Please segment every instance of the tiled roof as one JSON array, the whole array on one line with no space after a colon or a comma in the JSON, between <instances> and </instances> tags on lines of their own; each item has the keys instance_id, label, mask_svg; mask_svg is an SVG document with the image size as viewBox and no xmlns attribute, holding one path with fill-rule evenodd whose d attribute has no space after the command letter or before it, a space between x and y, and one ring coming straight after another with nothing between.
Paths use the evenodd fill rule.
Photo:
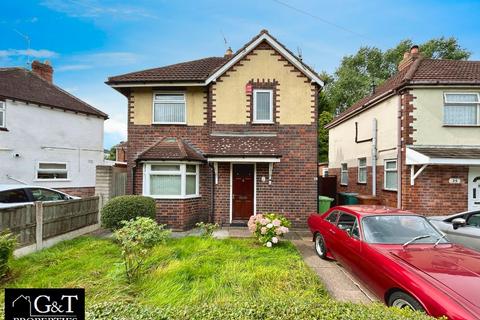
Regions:
<instances>
[{"instance_id":1,"label":"tiled roof","mask_svg":"<svg viewBox=\"0 0 480 320\"><path fill-rule=\"evenodd\" d=\"M408 148L420 153L431 158L440 158L463 159L480 159L480 145L478 148L462 147L437 146L434 147L416 146L412 146Z\"/></svg>"},{"instance_id":2,"label":"tiled roof","mask_svg":"<svg viewBox=\"0 0 480 320\"><path fill-rule=\"evenodd\" d=\"M179 63L162 67L156 68L110 77L106 83L111 84L130 82L157 82L170 81L174 82L179 81L205 81L211 73L226 62L229 58L219 57L210 57L202 59Z\"/></svg>"},{"instance_id":3,"label":"tiled roof","mask_svg":"<svg viewBox=\"0 0 480 320\"><path fill-rule=\"evenodd\" d=\"M327 125L328 129L342 122L352 114L370 105L374 105L376 101L385 95L393 94L395 90L407 85L437 85L441 84L476 85L480 85L480 61L449 60L429 59L420 58L412 63L410 66L400 71L375 89L375 93L363 98L355 103L349 108L337 116L332 122Z\"/></svg>"},{"instance_id":4,"label":"tiled roof","mask_svg":"<svg viewBox=\"0 0 480 320\"><path fill-rule=\"evenodd\" d=\"M281 156L281 154L277 137L264 136L211 136L209 142L209 150L207 153L208 156L255 156L259 157L268 156Z\"/></svg>"},{"instance_id":5,"label":"tiled roof","mask_svg":"<svg viewBox=\"0 0 480 320\"><path fill-rule=\"evenodd\" d=\"M155 144L144 151L139 155L138 154L137 160L178 160L185 161L189 160L196 161L205 161L205 159L201 153L193 148L192 146L182 139L173 137L165 137Z\"/></svg>"},{"instance_id":6,"label":"tiled roof","mask_svg":"<svg viewBox=\"0 0 480 320\"><path fill-rule=\"evenodd\" d=\"M43 105L81 113L88 114L108 118L108 115L72 95L71 94L41 78L31 71L21 68L0 68L0 97Z\"/></svg>"}]
</instances>

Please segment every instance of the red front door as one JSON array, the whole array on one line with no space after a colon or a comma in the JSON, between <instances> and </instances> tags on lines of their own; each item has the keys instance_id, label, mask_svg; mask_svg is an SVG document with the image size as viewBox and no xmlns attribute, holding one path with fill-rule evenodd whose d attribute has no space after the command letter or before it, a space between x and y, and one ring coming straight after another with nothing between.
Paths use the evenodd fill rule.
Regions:
<instances>
[{"instance_id":1,"label":"red front door","mask_svg":"<svg viewBox=\"0 0 480 320\"><path fill-rule=\"evenodd\" d=\"M254 164L232 164L233 175L232 198L232 220L248 220L250 216L254 213Z\"/></svg>"}]
</instances>

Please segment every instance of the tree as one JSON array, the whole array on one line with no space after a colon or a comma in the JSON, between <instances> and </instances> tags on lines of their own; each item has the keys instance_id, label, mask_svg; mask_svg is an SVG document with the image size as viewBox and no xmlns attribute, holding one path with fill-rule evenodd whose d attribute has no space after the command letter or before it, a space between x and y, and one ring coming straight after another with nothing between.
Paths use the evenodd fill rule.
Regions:
<instances>
[{"instance_id":1,"label":"tree","mask_svg":"<svg viewBox=\"0 0 480 320\"><path fill-rule=\"evenodd\" d=\"M328 101L324 103L333 107L336 112L341 112L371 92L372 85L379 85L397 72L397 66L402 59L404 53L410 49L413 43L410 39L401 41L396 47L383 51L375 47L361 47L356 54L345 56L342 60L340 65L335 72L330 83L324 90L324 94ZM427 58L442 59L465 60L469 58L471 53L459 45L457 39L441 37L429 40L419 46L420 51L423 56Z\"/></svg>"},{"instance_id":2,"label":"tree","mask_svg":"<svg viewBox=\"0 0 480 320\"><path fill-rule=\"evenodd\" d=\"M318 128L318 146L319 158L319 162L324 162L328 161L328 144L329 146L328 137L328 131L329 130L325 129L325 124L326 125L333 120L333 114L328 111L324 111L319 115Z\"/></svg>"},{"instance_id":3,"label":"tree","mask_svg":"<svg viewBox=\"0 0 480 320\"><path fill-rule=\"evenodd\" d=\"M108 154L106 158L106 160L110 160L115 161L116 159L116 149L117 145L112 146L108 151Z\"/></svg>"}]
</instances>

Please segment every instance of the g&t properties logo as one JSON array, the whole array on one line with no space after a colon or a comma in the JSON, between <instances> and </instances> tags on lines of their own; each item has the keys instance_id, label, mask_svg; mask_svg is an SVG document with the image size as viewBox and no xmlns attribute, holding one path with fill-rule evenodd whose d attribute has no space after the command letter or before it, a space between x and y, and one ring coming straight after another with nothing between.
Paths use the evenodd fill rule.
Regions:
<instances>
[{"instance_id":1,"label":"g&t properties logo","mask_svg":"<svg viewBox=\"0 0 480 320\"><path fill-rule=\"evenodd\" d=\"M7 288L5 291L5 320L85 320L85 296L84 289L75 289L71 288L57 289L50 288L46 289L39 289Z\"/></svg>"}]
</instances>

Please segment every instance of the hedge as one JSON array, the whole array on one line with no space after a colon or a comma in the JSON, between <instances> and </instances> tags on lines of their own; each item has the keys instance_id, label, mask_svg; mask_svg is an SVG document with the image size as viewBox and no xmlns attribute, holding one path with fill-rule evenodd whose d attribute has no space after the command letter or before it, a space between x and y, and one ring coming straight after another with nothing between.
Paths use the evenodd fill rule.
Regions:
<instances>
[{"instance_id":1,"label":"hedge","mask_svg":"<svg viewBox=\"0 0 480 320\"><path fill-rule=\"evenodd\" d=\"M153 198L135 195L127 195L116 197L108 201L106 205L102 208L101 217L102 226L111 230L115 230L122 227L122 221L127 221L139 217L146 217L155 219L156 214L155 205L155 201Z\"/></svg>"},{"instance_id":2,"label":"hedge","mask_svg":"<svg viewBox=\"0 0 480 320\"><path fill-rule=\"evenodd\" d=\"M432 318L424 314L405 309L389 308L379 303L366 305L347 303L342 303L327 299L315 299L317 300L287 301L253 301L222 305L216 304L194 305L182 307L167 307L160 308L145 306L128 302L103 303L94 305L87 309L87 319L94 320L108 320L119 319L142 320L215 320L219 319L226 320L249 319L281 320L300 319L317 319L332 320L336 319L353 320L427 320Z\"/></svg>"}]
</instances>

